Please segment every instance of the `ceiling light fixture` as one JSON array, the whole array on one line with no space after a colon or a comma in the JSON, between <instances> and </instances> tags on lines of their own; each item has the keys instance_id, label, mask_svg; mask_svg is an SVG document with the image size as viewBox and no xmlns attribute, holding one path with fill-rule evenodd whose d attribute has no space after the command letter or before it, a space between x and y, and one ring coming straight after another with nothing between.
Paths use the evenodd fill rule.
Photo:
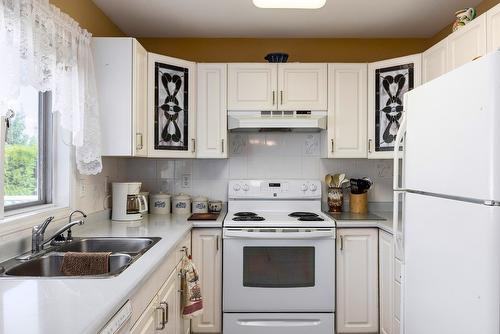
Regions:
<instances>
[{"instance_id":1,"label":"ceiling light fixture","mask_svg":"<svg viewBox=\"0 0 500 334\"><path fill-rule=\"evenodd\" d=\"M302 9L317 9L322 8L325 4L327 0L253 0L254 5L259 8L281 8Z\"/></svg>"}]
</instances>

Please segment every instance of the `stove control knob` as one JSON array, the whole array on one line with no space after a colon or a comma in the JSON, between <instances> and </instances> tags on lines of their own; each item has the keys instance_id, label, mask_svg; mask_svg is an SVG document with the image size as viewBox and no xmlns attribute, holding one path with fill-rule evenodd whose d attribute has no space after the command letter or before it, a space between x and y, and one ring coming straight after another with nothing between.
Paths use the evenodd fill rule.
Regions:
<instances>
[{"instance_id":1,"label":"stove control knob","mask_svg":"<svg viewBox=\"0 0 500 334\"><path fill-rule=\"evenodd\" d=\"M314 192L315 191L317 190L317 185L313 184L310 184L309 189Z\"/></svg>"},{"instance_id":2,"label":"stove control knob","mask_svg":"<svg viewBox=\"0 0 500 334\"><path fill-rule=\"evenodd\" d=\"M242 187L242 188L245 192L249 190L250 189L248 184L244 184Z\"/></svg>"},{"instance_id":3,"label":"stove control knob","mask_svg":"<svg viewBox=\"0 0 500 334\"><path fill-rule=\"evenodd\" d=\"M301 187L301 190L305 192L306 190L307 192L308 188L307 184L303 184Z\"/></svg>"},{"instance_id":4,"label":"stove control knob","mask_svg":"<svg viewBox=\"0 0 500 334\"><path fill-rule=\"evenodd\" d=\"M233 190L235 191L239 191L241 188L242 187L238 184L234 184L233 186Z\"/></svg>"}]
</instances>

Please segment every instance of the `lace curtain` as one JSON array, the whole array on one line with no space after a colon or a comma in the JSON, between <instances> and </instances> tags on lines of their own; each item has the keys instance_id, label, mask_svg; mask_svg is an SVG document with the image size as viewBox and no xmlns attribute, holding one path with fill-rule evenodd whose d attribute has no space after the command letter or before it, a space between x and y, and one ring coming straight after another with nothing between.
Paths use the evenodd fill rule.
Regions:
<instances>
[{"instance_id":1,"label":"lace curtain","mask_svg":"<svg viewBox=\"0 0 500 334\"><path fill-rule=\"evenodd\" d=\"M91 50L91 34L79 27L78 23L45 0L0 0L0 112L3 117L8 109L17 110L17 102L21 86L26 85L32 86L41 92L52 91L52 111L59 113L61 126L72 133L72 143L75 147L77 168L81 174L93 175L101 172L102 168L100 145L99 113L93 61Z\"/></svg>"}]
</instances>

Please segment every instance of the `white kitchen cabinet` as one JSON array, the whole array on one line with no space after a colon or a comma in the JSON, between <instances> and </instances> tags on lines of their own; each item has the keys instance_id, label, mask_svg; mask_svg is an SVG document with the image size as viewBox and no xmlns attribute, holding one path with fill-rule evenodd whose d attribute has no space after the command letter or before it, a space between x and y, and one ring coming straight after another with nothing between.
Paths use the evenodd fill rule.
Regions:
<instances>
[{"instance_id":1,"label":"white kitchen cabinet","mask_svg":"<svg viewBox=\"0 0 500 334\"><path fill-rule=\"evenodd\" d=\"M326 143L327 148L325 157L330 158L367 158L367 64L328 64L328 125Z\"/></svg>"},{"instance_id":2,"label":"white kitchen cabinet","mask_svg":"<svg viewBox=\"0 0 500 334\"><path fill-rule=\"evenodd\" d=\"M393 308L394 270L394 256L393 239L392 235L384 231L379 231L379 303L380 313L379 317L380 325L380 334L392 334L393 318L394 317Z\"/></svg>"},{"instance_id":3,"label":"white kitchen cabinet","mask_svg":"<svg viewBox=\"0 0 500 334\"><path fill-rule=\"evenodd\" d=\"M228 93L227 102L229 110L238 111L261 110L273 110L277 108L277 65L265 63L233 63L228 65Z\"/></svg>"},{"instance_id":4,"label":"white kitchen cabinet","mask_svg":"<svg viewBox=\"0 0 500 334\"><path fill-rule=\"evenodd\" d=\"M192 256L200 275L204 310L203 314L192 319L192 333L220 333L222 316L221 311L222 307L221 303L222 285L222 261L221 238L221 229L217 228L195 228L192 233Z\"/></svg>"},{"instance_id":5,"label":"white kitchen cabinet","mask_svg":"<svg viewBox=\"0 0 500 334\"><path fill-rule=\"evenodd\" d=\"M353 229L338 229L337 248L337 268L336 272L337 284L336 292L337 298L336 314L337 320L337 333L378 333L379 327L378 316L378 232L377 228Z\"/></svg>"},{"instance_id":6,"label":"white kitchen cabinet","mask_svg":"<svg viewBox=\"0 0 500 334\"><path fill-rule=\"evenodd\" d=\"M180 318L180 293L178 293L180 289L180 280L178 275L178 271L174 271L161 288L158 293L158 300L159 306L162 310L159 322L157 333L181 333L180 328L181 324L179 320Z\"/></svg>"},{"instance_id":7,"label":"white kitchen cabinet","mask_svg":"<svg viewBox=\"0 0 500 334\"><path fill-rule=\"evenodd\" d=\"M198 95L197 112L197 158L227 158L227 74L227 64L198 64L198 87L197 91Z\"/></svg>"},{"instance_id":8,"label":"white kitchen cabinet","mask_svg":"<svg viewBox=\"0 0 500 334\"><path fill-rule=\"evenodd\" d=\"M196 63L152 53L148 53L148 156L162 158L196 158Z\"/></svg>"},{"instance_id":9,"label":"white kitchen cabinet","mask_svg":"<svg viewBox=\"0 0 500 334\"><path fill-rule=\"evenodd\" d=\"M368 159L392 159L395 145L395 139L404 111L401 112L397 109L403 107L403 97L406 92L421 85L422 66L421 68L422 54L416 54L408 56L371 63L368 66ZM398 83L403 81L396 82L398 74L404 75L405 81L402 89L398 89ZM389 108L389 111L384 111L385 108Z\"/></svg>"},{"instance_id":10,"label":"white kitchen cabinet","mask_svg":"<svg viewBox=\"0 0 500 334\"><path fill-rule=\"evenodd\" d=\"M444 39L427 50L422 54L422 82L425 83L434 79L444 74L448 71L447 46L447 39Z\"/></svg>"},{"instance_id":11,"label":"white kitchen cabinet","mask_svg":"<svg viewBox=\"0 0 500 334\"><path fill-rule=\"evenodd\" d=\"M159 309L157 296L150 302L150 303L144 311L140 317L130 330L130 334L155 334L159 325L160 320L161 316L161 309Z\"/></svg>"},{"instance_id":12,"label":"white kitchen cabinet","mask_svg":"<svg viewBox=\"0 0 500 334\"><path fill-rule=\"evenodd\" d=\"M327 64L323 63L281 63L277 65L278 67L278 110L327 110L328 99L327 78Z\"/></svg>"},{"instance_id":13,"label":"white kitchen cabinet","mask_svg":"<svg viewBox=\"0 0 500 334\"><path fill-rule=\"evenodd\" d=\"M500 49L500 4L492 8L486 13L487 19L487 51L490 52Z\"/></svg>"},{"instance_id":14,"label":"white kitchen cabinet","mask_svg":"<svg viewBox=\"0 0 500 334\"><path fill-rule=\"evenodd\" d=\"M448 70L452 70L485 54L486 54L486 46L487 42L486 31L486 14L483 14L459 29L447 37L448 51Z\"/></svg>"},{"instance_id":15,"label":"white kitchen cabinet","mask_svg":"<svg viewBox=\"0 0 500 334\"><path fill-rule=\"evenodd\" d=\"M131 38L99 37L93 39L92 43L100 112L100 117L102 152L103 156L147 156L147 53L137 40Z\"/></svg>"}]
</instances>

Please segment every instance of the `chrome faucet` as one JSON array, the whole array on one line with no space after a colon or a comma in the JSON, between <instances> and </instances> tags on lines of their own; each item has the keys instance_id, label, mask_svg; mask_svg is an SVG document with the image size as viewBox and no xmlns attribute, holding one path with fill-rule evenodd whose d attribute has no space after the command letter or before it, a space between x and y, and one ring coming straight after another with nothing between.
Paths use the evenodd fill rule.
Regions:
<instances>
[{"instance_id":1,"label":"chrome faucet","mask_svg":"<svg viewBox=\"0 0 500 334\"><path fill-rule=\"evenodd\" d=\"M32 253L39 253L42 248L42 244L44 240L44 234L47 227L54 219L54 216L49 216L41 225L37 225L32 228Z\"/></svg>"},{"instance_id":2,"label":"chrome faucet","mask_svg":"<svg viewBox=\"0 0 500 334\"><path fill-rule=\"evenodd\" d=\"M84 219L85 218L88 216L82 211L80 210L74 210L70 215L68 221L68 225L70 225L68 229L66 241L68 241L68 242L73 240L72 235L71 227L75 225L77 224L75 224L71 225L72 223L72 218L74 214L78 213L82 215ZM84 222L83 220L76 221L76 223L82 222L78 225L82 225Z\"/></svg>"}]
</instances>

